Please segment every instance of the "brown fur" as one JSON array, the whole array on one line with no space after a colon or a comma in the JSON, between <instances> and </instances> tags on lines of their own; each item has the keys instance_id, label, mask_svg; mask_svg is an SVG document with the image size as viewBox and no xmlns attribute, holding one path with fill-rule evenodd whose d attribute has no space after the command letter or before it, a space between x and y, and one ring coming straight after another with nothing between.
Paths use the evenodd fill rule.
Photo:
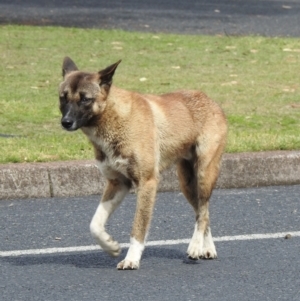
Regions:
<instances>
[{"instance_id":1,"label":"brown fur","mask_svg":"<svg viewBox=\"0 0 300 301\"><path fill-rule=\"evenodd\" d=\"M98 217L93 217L104 228L105 221L99 222L101 216L106 212L110 215L121 201L116 195L120 191L124 191L124 196L133 183L137 189L137 205L131 235L134 239L143 244L150 224L160 172L175 163L177 167L180 184L183 193L194 209L196 217L195 237L188 251L189 258L197 259L201 257L212 258L216 256L211 248L206 251L205 246L194 247L202 236L206 239L206 235L210 235L208 202L219 173L220 160L226 143L227 126L226 119L220 107L202 92L184 90L158 96L142 94L121 89L112 85L112 77L119 62L97 73L80 72L70 59L66 58L63 64L64 81L60 84L60 107L63 115L62 124L69 130L75 130L80 127L94 146L96 159L99 163L100 169L108 182L106 190L102 197L101 203L112 201L112 209L99 209ZM117 266L122 269L136 269L139 265L125 260ZM113 255L118 255L118 250L109 247L99 238L99 244ZM100 231L99 237L106 232ZM207 240L208 246L212 242Z\"/></svg>"}]
</instances>

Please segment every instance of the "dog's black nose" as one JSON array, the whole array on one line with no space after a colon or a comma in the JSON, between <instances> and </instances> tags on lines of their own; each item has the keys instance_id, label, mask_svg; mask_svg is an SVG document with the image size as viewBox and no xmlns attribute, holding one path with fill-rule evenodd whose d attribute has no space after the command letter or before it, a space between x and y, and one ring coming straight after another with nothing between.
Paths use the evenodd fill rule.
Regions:
<instances>
[{"instance_id":1,"label":"dog's black nose","mask_svg":"<svg viewBox=\"0 0 300 301\"><path fill-rule=\"evenodd\" d=\"M66 129L70 129L72 127L73 123L74 122L70 119L62 119L61 123L64 128Z\"/></svg>"}]
</instances>

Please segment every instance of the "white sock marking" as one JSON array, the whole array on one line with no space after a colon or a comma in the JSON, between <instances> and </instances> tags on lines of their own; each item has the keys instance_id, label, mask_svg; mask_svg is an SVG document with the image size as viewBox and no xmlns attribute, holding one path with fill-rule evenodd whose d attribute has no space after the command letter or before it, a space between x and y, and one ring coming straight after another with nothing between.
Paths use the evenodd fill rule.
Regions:
<instances>
[{"instance_id":1,"label":"white sock marking","mask_svg":"<svg viewBox=\"0 0 300 301\"><path fill-rule=\"evenodd\" d=\"M131 237L130 240L130 244L129 249L125 258L126 261L137 262L141 261L140 260L145 247L145 245L144 244L139 242L133 237Z\"/></svg>"}]
</instances>

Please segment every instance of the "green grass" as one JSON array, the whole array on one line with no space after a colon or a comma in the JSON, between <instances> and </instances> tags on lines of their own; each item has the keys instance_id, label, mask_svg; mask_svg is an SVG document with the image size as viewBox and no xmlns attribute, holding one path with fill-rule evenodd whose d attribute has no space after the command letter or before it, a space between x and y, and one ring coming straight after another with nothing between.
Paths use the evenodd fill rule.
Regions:
<instances>
[{"instance_id":1,"label":"green grass","mask_svg":"<svg viewBox=\"0 0 300 301\"><path fill-rule=\"evenodd\" d=\"M0 26L0 77L1 83L0 106L0 133L18 135L23 137L7 138L0 138L0 163L13 162L34 162L93 158L92 147L81 132L69 133L61 130L57 91L61 78L61 66L63 57L68 54L82 70L97 71L122 58L113 82L120 87L147 93L161 93L184 88L202 90L221 105L227 115L229 123L229 136L226 152L233 152L300 149L300 39L286 38L208 36L193 36L139 33L129 32L46 27ZM144 77L146 81L139 81Z\"/></svg>"}]
</instances>

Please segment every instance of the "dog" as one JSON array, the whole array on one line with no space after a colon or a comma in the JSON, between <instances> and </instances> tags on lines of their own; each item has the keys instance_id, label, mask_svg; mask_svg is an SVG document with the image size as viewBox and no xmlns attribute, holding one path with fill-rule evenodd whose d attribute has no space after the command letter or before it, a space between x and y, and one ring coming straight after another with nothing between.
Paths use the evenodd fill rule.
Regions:
<instances>
[{"instance_id":1,"label":"dog","mask_svg":"<svg viewBox=\"0 0 300 301\"><path fill-rule=\"evenodd\" d=\"M112 84L114 73L121 60L98 72L93 73L79 71L76 65L69 57L65 57L62 66L63 80L59 87L60 110L62 114L61 125L66 131L74 131L80 128L94 147L96 162L107 183L99 205L90 223L91 233L103 250L113 256L118 256L121 252L119 244L106 232L105 226L109 217L120 204L133 185L137 190L137 205L130 238L130 245L125 259L118 263L117 270L134 270L139 268L155 202L160 172L175 163L182 192L195 211L196 221L193 235L187 250L188 258L196 260L203 258L212 259L218 257L211 233L209 214L209 200L218 176L222 154L226 143L227 129L227 120L222 110L218 105L202 92L193 90L184 90L161 95L142 94L118 88Z\"/></svg>"}]
</instances>

